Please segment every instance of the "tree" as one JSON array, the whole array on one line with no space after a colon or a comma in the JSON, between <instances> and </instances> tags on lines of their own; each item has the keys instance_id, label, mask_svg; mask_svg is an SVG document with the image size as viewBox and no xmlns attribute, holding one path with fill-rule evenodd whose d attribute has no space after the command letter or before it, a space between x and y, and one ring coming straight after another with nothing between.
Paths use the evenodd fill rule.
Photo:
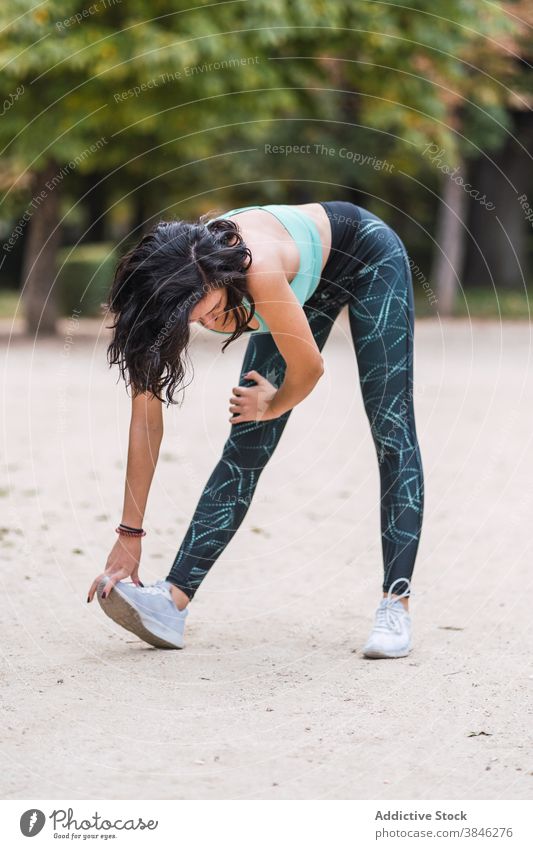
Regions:
<instances>
[{"instance_id":1,"label":"tree","mask_svg":"<svg viewBox=\"0 0 533 849\"><path fill-rule=\"evenodd\" d=\"M389 176L372 168L355 173L353 160L313 153L307 160L265 154L265 141L330 144L337 148L368 143L373 159L386 159L411 186L431 170L421 151L431 143L456 150L458 130L446 120L454 103L481 93L481 100L498 104L498 83L483 72L467 74L459 57L500 31L505 15L497 3L479 34L478 2L463 0L345 4L342 0L267 0L215 4L206 1L192 7L184 0L96 0L84 9L74 0L47 0L34 7L32 0L15 0L0 9L0 58L5 69L4 94L14 99L0 125L3 167L16 175L3 200L3 208L24 197L23 218L29 230L25 255L24 303L30 333L51 333L55 328L54 264L63 214L70 187L87 182L84 191L109 198L130 197L135 203L140 228L149 218L177 208L181 213L210 207L225 187L238 186L240 199L257 193L258 184L267 201L309 197L316 182L375 192ZM74 206L88 200L74 196Z\"/></svg>"},{"instance_id":2,"label":"tree","mask_svg":"<svg viewBox=\"0 0 533 849\"><path fill-rule=\"evenodd\" d=\"M127 191L141 190L144 204L153 196L149 188L153 181L168 181L167 193L180 184L180 168L189 161L216 158L216 146L237 135L235 128L250 127L239 139L255 135L249 119L257 105L257 87L264 91L263 108L266 115L294 106L297 96L287 85L291 65L268 61L270 54L291 39L291 20L324 23L328 16L320 1L294 11L279 5L281 24L277 29L266 25L273 4L257 2L243 24L241 3L214 5L208 2L192 9L187 2L97 0L82 10L76 0L47 0L36 7L32 0L16 0L0 10L0 58L5 69L4 88L6 98L18 91L0 126L0 144L4 164L17 175L3 198L4 210L26 181L34 193L27 199L22 218L29 231L24 262L23 301L30 333L54 333L56 312L53 294L55 256L60 236L62 192L73 174L106 173L115 188L120 182ZM8 242L18 240L20 227Z\"/></svg>"}]
</instances>

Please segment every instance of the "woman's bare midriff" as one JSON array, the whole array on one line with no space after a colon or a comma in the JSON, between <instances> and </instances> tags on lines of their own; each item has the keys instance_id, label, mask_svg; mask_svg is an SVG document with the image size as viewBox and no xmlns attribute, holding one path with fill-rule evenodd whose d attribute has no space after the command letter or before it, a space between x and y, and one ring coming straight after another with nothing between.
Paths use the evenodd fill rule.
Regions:
<instances>
[{"instance_id":1,"label":"woman's bare midriff","mask_svg":"<svg viewBox=\"0 0 533 849\"><path fill-rule=\"evenodd\" d=\"M248 272L262 273L261 263L265 265L264 271L281 264L290 283L297 274L300 264L300 252L296 243L282 224L268 210L254 209L229 216L238 226L244 241L252 255L252 261ZM309 216L315 224L319 232L322 245L322 270L326 264L331 248L331 227L329 219L322 205L317 202L290 206ZM222 318L217 323L213 323L214 329L232 333L235 325L228 316L225 325ZM255 319L248 325L254 330L259 328L259 322ZM254 266L254 254L261 257L259 264Z\"/></svg>"}]
</instances>

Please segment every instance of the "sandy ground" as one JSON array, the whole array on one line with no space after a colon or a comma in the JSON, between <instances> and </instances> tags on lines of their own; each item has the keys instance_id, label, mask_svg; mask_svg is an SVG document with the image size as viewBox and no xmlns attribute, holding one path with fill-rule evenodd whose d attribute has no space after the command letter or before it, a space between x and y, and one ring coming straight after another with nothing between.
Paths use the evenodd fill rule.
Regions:
<instances>
[{"instance_id":1,"label":"sandy ground","mask_svg":"<svg viewBox=\"0 0 533 849\"><path fill-rule=\"evenodd\" d=\"M2 329L7 372L3 405L2 562L1 646L2 650L3 767L0 788L2 798L101 799L317 798L434 799L530 798L533 786L531 755L531 636L532 408L531 327L520 323L418 322L416 341L416 409L426 477L426 520L416 568L413 601L415 648L409 659L367 662L360 654L380 592L381 572L377 466L364 413L344 313L325 347L326 375L312 395L292 415L277 452L264 473L247 519L191 604L185 651L165 652L145 646L105 617L97 604L86 605L87 587L104 565L120 517L130 400L105 363L105 341L94 325L63 323L61 339L33 344ZM221 356L219 338L198 328L193 350L195 377L182 406L165 411L165 439L149 502L141 577L146 583L166 575L197 500L229 430L227 398L237 378L246 340L240 340Z\"/></svg>"}]
</instances>

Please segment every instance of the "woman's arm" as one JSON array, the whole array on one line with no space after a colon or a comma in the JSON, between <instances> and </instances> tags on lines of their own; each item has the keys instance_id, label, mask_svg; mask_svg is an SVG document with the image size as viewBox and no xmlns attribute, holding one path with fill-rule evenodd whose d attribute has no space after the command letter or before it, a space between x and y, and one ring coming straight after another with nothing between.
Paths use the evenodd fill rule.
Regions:
<instances>
[{"instance_id":1,"label":"woman's arm","mask_svg":"<svg viewBox=\"0 0 533 849\"><path fill-rule=\"evenodd\" d=\"M149 491L157 463L164 430L161 401L153 396L144 393L132 399L132 407L129 431L129 440L123 509L121 522L132 527L142 527Z\"/></svg>"},{"instance_id":2,"label":"woman's arm","mask_svg":"<svg viewBox=\"0 0 533 849\"><path fill-rule=\"evenodd\" d=\"M157 461L163 434L162 402L147 393L133 397L129 434L129 443L123 508L121 521L131 527L138 528L142 527L147 500ZM141 584L138 573L141 555L141 537L119 535L108 557L105 571L96 577L89 590L87 601L92 601L100 581L105 574L109 579L109 584L106 590L106 595L117 582L129 577L136 584Z\"/></svg>"},{"instance_id":3,"label":"woman's arm","mask_svg":"<svg viewBox=\"0 0 533 849\"><path fill-rule=\"evenodd\" d=\"M278 417L294 407L309 395L324 372L323 360L305 314L283 271L262 273L259 284L257 274L250 280L250 290L260 314L266 321L277 347L286 363L284 381L276 391L266 379L251 371L248 375L259 383L257 387L234 387L230 410L238 414L229 420L233 423L255 420L266 420Z\"/></svg>"}]
</instances>

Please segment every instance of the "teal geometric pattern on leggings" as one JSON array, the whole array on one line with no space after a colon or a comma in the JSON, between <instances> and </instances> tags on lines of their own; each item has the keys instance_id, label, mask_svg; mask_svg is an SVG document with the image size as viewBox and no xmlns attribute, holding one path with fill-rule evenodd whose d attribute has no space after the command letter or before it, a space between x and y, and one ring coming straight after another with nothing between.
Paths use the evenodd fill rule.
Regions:
<instances>
[{"instance_id":1,"label":"teal geometric pattern on leggings","mask_svg":"<svg viewBox=\"0 0 533 849\"><path fill-rule=\"evenodd\" d=\"M376 450L379 468L381 495L381 529L384 575L382 587L385 593L396 578L411 579L421 531L424 495L423 473L415 426L413 402L413 329L414 321L412 279L405 249L397 234L380 219L364 209L356 241L356 254L343 260L341 270L322 291L315 292L304 308L317 345L322 350L340 309L348 302L350 328L358 365L360 387ZM262 472L277 446L291 413L290 410L277 419L261 423L249 422L232 425L220 458L207 482L167 579L192 598L211 567L227 546L246 515ZM238 384L251 387L255 382L244 379L243 374L254 369L279 386L284 378L285 364L270 333L250 335ZM400 593L409 586L401 584L395 591Z\"/></svg>"},{"instance_id":2,"label":"teal geometric pattern on leggings","mask_svg":"<svg viewBox=\"0 0 533 849\"><path fill-rule=\"evenodd\" d=\"M349 302L349 321L359 369L361 390L378 458L381 488L381 522L384 575L383 590L387 590L396 578L411 578L420 537L423 513L424 487L422 463L416 434L413 399L413 354L414 312L411 273L405 248L397 235L378 218L366 212L361 229L362 236L357 255L366 265L357 277L356 296ZM401 584L396 591L401 593L406 586Z\"/></svg>"}]
</instances>

